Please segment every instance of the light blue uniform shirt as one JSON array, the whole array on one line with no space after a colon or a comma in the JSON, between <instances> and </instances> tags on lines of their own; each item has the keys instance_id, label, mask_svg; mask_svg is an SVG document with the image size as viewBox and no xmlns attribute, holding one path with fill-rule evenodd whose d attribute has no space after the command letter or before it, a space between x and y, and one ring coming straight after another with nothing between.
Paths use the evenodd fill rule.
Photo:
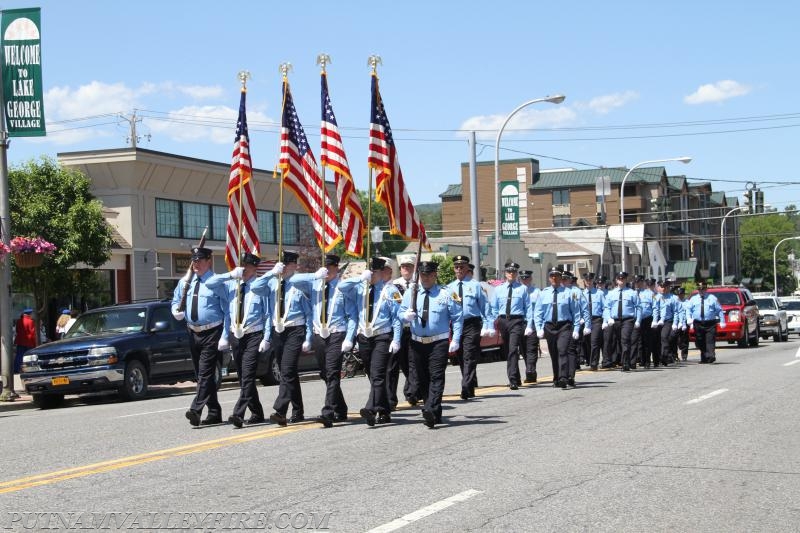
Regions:
<instances>
[{"instance_id":1,"label":"light blue uniform shirt","mask_svg":"<svg viewBox=\"0 0 800 533\"><path fill-rule=\"evenodd\" d=\"M648 317L653 316L654 312L654 300L655 294L652 290L648 289L637 290L641 313L640 315L642 320Z\"/></svg>"},{"instance_id":2,"label":"light blue uniform shirt","mask_svg":"<svg viewBox=\"0 0 800 533\"><path fill-rule=\"evenodd\" d=\"M718 318L721 327L725 327L725 318L724 313L716 297L712 294L706 293L703 298L699 293L691 297L688 301L686 315L687 323L689 320L706 321L717 320ZM701 318L701 308L703 312L704 318Z\"/></svg>"},{"instance_id":3,"label":"light blue uniform shirt","mask_svg":"<svg viewBox=\"0 0 800 533\"><path fill-rule=\"evenodd\" d=\"M518 315L524 317L530 327L530 320L528 290L526 286L517 281L511 283L512 292L511 296L510 315ZM508 299L509 282L505 282L495 288L490 302L491 320L492 322L501 316L505 316Z\"/></svg>"},{"instance_id":4,"label":"light blue uniform shirt","mask_svg":"<svg viewBox=\"0 0 800 533\"><path fill-rule=\"evenodd\" d=\"M352 340L357 326L357 312L354 303L345 298L338 287L340 281L338 277L328 282L328 295L325 299L325 306L327 310L327 327L332 332L346 332L345 339ZM323 302L323 297L325 289L325 279L318 279L313 282L312 297L313 328L315 333L319 333L322 318Z\"/></svg>"},{"instance_id":5,"label":"light blue uniform shirt","mask_svg":"<svg viewBox=\"0 0 800 533\"><path fill-rule=\"evenodd\" d=\"M581 309L580 298L577 293L570 288L566 288L559 286L557 289L557 318L559 322L566 321L572 322L573 328L573 332L579 332L581 316ZM540 294L534 309L533 318L537 332L544 331L544 325L552 321L553 305L553 296L554 288L551 286L541 290Z\"/></svg>"},{"instance_id":6,"label":"light blue uniform shirt","mask_svg":"<svg viewBox=\"0 0 800 533\"><path fill-rule=\"evenodd\" d=\"M427 323L423 326L421 321L424 307L424 300L426 291L420 283L415 295L411 290L405 292L399 311L399 316L404 316L406 312L412 308L412 298L416 296L416 318L410 322L412 336L425 337L443 335L450 332L452 325L452 341L460 343L463 327L462 307L451 296L450 292L436 283L427 291L429 300Z\"/></svg>"},{"instance_id":7,"label":"light blue uniform shirt","mask_svg":"<svg viewBox=\"0 0 800 533\"><path fill-rule=\"evenodd\" d=\"M223 288L219 286L215 289L210 288L205 284L215 274L209 270L201 276L193 276L187 295L185 317L188 324L194 326L202 326L224 321L227 297ZM176 309L180 302L183 288L186 283L182 278L175 288L172 301L172 307ZM198 318L195 322L191 319L193 307L193 290L199 290L197 312Z\"/></svg>"},{"instance_id":8,"label":"light blue uniform shirt","mask_svg":"<svg viewBox=\"0 0 800 533\"><path fill-rule=\"evenodd\" d=\"M566 287L572 291L577 297L579 303L580 313L580 324L590 323L589 317L588 306L588 300L585 299L585 295L582 289L575 285L570 285Z\"/></svg>"},{"instance_id":9,"label":"light blue uniform shirt","mask_svg":"<svg viewBox=\"0 0 800 533\"><path fill-rule=\"evenodd\" d=\"M682 302L675 294L660 294L656 296L655 301L653 317L654 322L672 321L673 325L682 326L685 322L685 314Z\"/></svg>"},{"instance_id":10,"label":"light blue uniform shirt","mask_svg":"<svg viewBox=\"0 0 800 533\"><path fill-rule=\"evenodd\" d=\"M390 282L379 281L374 284L373 299L373 316L370 325L372 332L392 333L392 341L400 343L402 334L402 323L398 315L400 294L396 287ZM365 310L365 296L369 291L369 287L364 281L357 277L353 277L339 282L338 289L350 303L349 308L357 316L358 334L365 333L367 314Z\"/></svg>"},{"instance_id":11,"label":"light blue uniform shirt","mask_svg":"<svg viewBox=\"0 0 800 533\"><path fill-rule=\"evenodd\" d=\"M616 287L608 292L605 299L604 320L606 322L610 319L619 320L622 318L634 318L636 323L640 325L641 319L641 312L637 293L633 289ZM618 309L620 298L622 298L622 317L619 316Z\"/></svg>"},{"instance_id":12,"label":"light blue uniform shirt","mask_svg":"<svg viewBox=\"0 0 800 533\"><path fill-rule=\"evenodd\" d=\"M590 318L597 316L602 317L605 303L605 294L603 290L598 290L595 286L590 289L584 289L584 297L587 302L587 307ZM589 307L589 296L591 293L591 307Z\"/></svg>"},{"instance_id":13,"label":"light blue uniform shirt","mask_svg":"<svg viewBox=\"0 0 800 533\"><path fill-rule=\"evenodd\" d=\"M270 305L273 327L279 319L288 327L302 325L306 326L306 341L310 342L312 335L312 322L313 318L310 299L311 285L314 274L294 274L287 278L283 278L284 284L284 311L282 316L278 317L280 308L278 298L278 291L280 284L279 277L269 272L255 279L251 286L254 293L268 296Z\"/></svg>"},{"instance_id":14,"label":"light blue uniform shirt","mask_svg":"<svg viewBox=\"0 0 800 533\"><path fill-rule=\"evenodd\" d=\"M459 283L462 283L462 316L464 320L471 318L480 317L482 320L482 327L488 327L487 308L487 297L480 283L470 278L465 278L463 281L455 280L447 286L447 290L450 291L453 299L457 300L459 292Z\"/></svg>"},{"instance_id":15,"label":"light blue uniform shirt","mask_svg":"<svg viewBox=\"0 0 800 533\"><path fill-rule=\"evenodd\" d=\"M229 338L228 333L232 331L239 308L239 301L237 297L237 288L242 282L241 295L244 303L243 307L242 328L246 333L248 328L257 330L259 324L264 330L264 338L269 340L271 331L270 324L270 318L269 297L254 293L251 287L256 278L254 277L247 281L230 278L230 272L212 276L206 283L207 287L216 289L221 287L225 292L228 305L228 311L225 321L225 331L222 338Z\"/></svg>"}]
</instances>

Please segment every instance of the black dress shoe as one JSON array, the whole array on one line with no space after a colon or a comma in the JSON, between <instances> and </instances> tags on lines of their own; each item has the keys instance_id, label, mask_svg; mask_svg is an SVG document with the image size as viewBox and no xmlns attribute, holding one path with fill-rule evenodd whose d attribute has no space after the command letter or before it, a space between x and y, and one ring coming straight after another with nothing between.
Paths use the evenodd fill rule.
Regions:
<instances>
[{"instance_id":1,"label":"black dress shoe","mask_svg":"<svg viewBox=\"0 0 800 533\"><path fill-rule=\"evenodd\" d=\"M622 371L625 372L627 372L631 370L631 369L629 365L625 365L622 367Z\"/></svg>"},{"instance_id":2,"label":"black dress shoe","mask_svg":"<svg viewBox=\"0 0 800 533\"><path fill-rule=\"evenodd\" d=\"M710 364L711 364L715 363L716 359L715 357L712 357L706 361Z\"/></svg>"},{"instance_id":3,"label":"black dress shoe","mask_svg":"<svg viewBox=\"0 0 800 533\"><path fill-rule=\"evenodd\" d=\"M360 413L361 417L365 419L367 425L371 427L375 425L376 421L375 414L370 410L365 408L361 408Z\"/></svg>"},{"instance_id":4,"label":"black dress shoe","mask_svg":"<svg viewBox=\"0 0 800 533\"><path fill-rule=\"evenodd\" d=\"M590 369L592 370L590 371L598 371L598 365L591 365Z\"/></svg>"},{"instance_id":5,"label":"black dress shoe","mask_svg":"<svg viewBox=\"0 0 800 533\"><path fill-rule=\"evenodd\" d=\"M532 383L536 383L536 378L535 374L526 374L526 377L523 383L528 384Z\"/></svg>"},{"instance_id":6,"label":"black dress shoe","mask_svg":"<svg viewBox=\"0 0 800 533\"><path fill-rule=\"evenodd\" d=\"M431 411L424 409L422 413L424 420L424 424L429 428L433 428L436 422L435 415Z\"/></svg>"},{"instance_id":7,"label":"black dress shoe","mask_svg":"<svg viewBox=\"0 0 800 533\"><path fill-rule=\"evenodd\" d=\"M200 414L191 409L186 411L185 416L189 421L190 424L195 427L200 425Z\"/></svg>"},{"instance_id":8,"label":"black dress shoe","mask_svg":"<svg viewBox=\"0 0 800 533\"><path fill-rule=\"evenodd\" d=\"M469 393L467 390L463 389L462 390L460 394L460 398L463 400L468 400L469 398Z\"/></svg>"},{"instance_id":9,"label":"black dress shoe","mask_svg":"<svg viewBox=\"0 0 800 533\"><path fill-rule=\"evenodd\" d=\"M473 398L477 395L475 395L475 390L474 388L470 388L468 392L468 396L469 398Z\"/></svg>"},{"instance_id":10,"label":"black dress shoe","mask_svg":"<svg viewBox=\"0 0 800 533\"><path fill-rule=\"evenodd\" d=\"M637 368L637 364L636 363L632 363L630 366L631 371L632 370L635 370Z\"/></svg>"},{"instance_id":11,"label":"black dress shoe","mask_svg":"<svg viewBox=\"0 0 800 533\"><path fill-rule=\"evenodd\" d=\"M559 388L564 389L568 388L567 387L567 383L568 383L566 378L560 378L557 382L556 386Z\"/></svg>"},{"instance_id":12,"label":"black dress shoe","mask_svg":"<svg viewBox=\"0 0 800 533\"><path fill-rule=\"evenodd\" d=\"M567 381L567 386L571 388L575 388L576 386L574 378L569 378Z\"/></svg>"},{"instance_id":13,"label":"black dress shoe","mask_svg":"<svg viewBox=\"0 0 800 533\"><path fill-rule=\"evenodd\" d=\"M221 424L223 421L221 416L207 416L206 418L201 421L201 425L210 425Z\"/></svg>"},{"instance_id":14,"label":"black dress shoe","mask_svg":"<svg viewBox=\"0 0 800 533\"><path fill-rule=\"evenodd\" d=\"M602 363L602 368L605 369L610 369L614 367L614 365L609 363L604 363L603 365Z\"/></svg>"},{"instance_id":15,"label":"black dress shoe","mask_svg":"<svg viewBox=\"0 0 800 533\"><path fill-rule=\"evenodd\" d=\"M246 421L246 425L260 424L265 422L265 418L261 415L251 415L251 417Z\"/></svg>"},{"instance_id":16,"label":"black dress shoe","mask_svg":"<svg viewBox=\"0 0 800 533\"><path fill-rule=\"evenodd\" d=\"M376 423L378 424L382 424L391 423L391 417L389 413L381 413L377 415Z\"/></svg>"},{"instance_id":17,"label":"black dress shoe","mask_svg":"<svg viewBox=\"0 0 800 533\"><path fill-rule=\"evenodd\" d=\"M419 401L419 400L413 397L411 397L406 400L412 407L417 405Z\"/></svg>"},{"instance_id":18,"label":"black dress shoe","mask_svg":"<svg viewBox=\"0 0 800 533\"><path fill-rule=\"evenodd\" d=\"M287 424L287 420L285 416L277 412L273 412L269 417L269 420L274 423L279 425L280 426L285 427Z\"/></svg>"},{"instance_id":19,"label":"black dress shoe","mask_svg":"<svg viewBox=\"0 0 800 533\"><path fill-rule=\"evenodd\" d=\"M390 411L394 412L395 411L397 410L397 403L391 403L390 406Z\"/></svg>"},{"instance_id":20,"label":"black dress shoe","mask_svg":"<svg viewBox=\"0 0 800 533\"><path fill-rule=\"evenodd\" d=\"M321 416L317 417L316 421L321 424L326 428L332 428L334 420L333 417L328 416L324 415L319 415Z\"/></svg>"},{"instance_id":21,"label":"black dress shoe","mask_svg":"<svg viewBox=\"0 0 800 533\"><path fill-rule=\"evenodd\" d=\"M244 422L242 417L233 414L231 415L230 415L228 419L228 423L232 424L237 429L242 427Z\"/></svg>"},{"instance_id":22,"label":"black dress shoe","mask_svg":"<svg viewBox=\"0 0 800 533\"><path fill-rule=\"evenodd\" d=\"M348 417L349 416L345 413L346 414L335 414L333 418L334 422L343 422L347 421Z\"/></svg>"},{"instance_id":23,"label":"black dress shoe","mask_svg":"<svg viewBox=\"0 0 800 533\"><path fill-rule=\"evenodd\" d=\"M510 383L509 385L509 389L512 390L518 390L519 387L518 386L516 383Z\"/></svg>"},{"instance_id":24,"label":"black dress shoe","mask_svg":"<svg viewBox=\"0 0 800 533\"><path fill-rule=\"evenodd\" d=\"M301 413L294 413L289 420L289 423L297 423L305 421L304 415Z\"/></svg>"}]
</instances>

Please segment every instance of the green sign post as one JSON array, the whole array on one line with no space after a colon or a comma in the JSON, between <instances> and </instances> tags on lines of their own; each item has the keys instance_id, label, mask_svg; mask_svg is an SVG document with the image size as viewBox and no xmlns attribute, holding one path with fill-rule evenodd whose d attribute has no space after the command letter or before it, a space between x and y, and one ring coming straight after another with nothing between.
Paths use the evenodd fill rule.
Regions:
<instances>
[{"instance_id":1,"label":"green sign post","mask_svg":"<svg viewBox=\"0 0 800 533\"><path fill-rule=\"evenodd\" d=\"M0 36L2 40L2 60L3 104L6 117L7 132L10 137L46 136L43 103L40 20L40 8L34 8L5 10L2 13L2 21L0 25Z\"/></svg>"},{"instance_id":2,"label":"green sign post","mask_svg":"<svg viewBox=\"0 0 800 533\"><path fill-rule=\"evenodd\" d=\"M519 221L519 185L517 181L504 181L500 182L501 222L501 239L506 240L519 240L520 236Z\"/></svg>"}]
</instances>

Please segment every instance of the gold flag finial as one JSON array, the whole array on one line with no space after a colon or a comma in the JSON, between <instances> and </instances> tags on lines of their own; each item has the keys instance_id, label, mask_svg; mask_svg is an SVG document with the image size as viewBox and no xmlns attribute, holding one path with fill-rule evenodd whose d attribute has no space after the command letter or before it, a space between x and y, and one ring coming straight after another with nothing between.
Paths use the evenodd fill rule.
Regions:
<instances>
[{"instance_id":1,"label":"gold flag finial","mask_svg":"<svg viewBox=\"0 0 800 533\"><path fill-rule=\"evenodd\" d=\"M326 73L326 65L332 62L331 58L328 54L320 53L316 59L316 64L320 65L322 73Z\"/></svg>"},{"instance_id":2,"label":"gold flag finial","mask_svg":"<svg viewBox=\"0 0 800 533\"><path fill-rule=\"evenodd\" d=\"M373 74L375 74L377 70L377 65L382 64L382 60L380 56L376 54L373 54L369 56L368 60L368 64L372 69Z\"/></svg>"},{"instance_id":3,"label":"gold flag finial","mask_svg":"<svg viewBox=\"0 0 800 533\"><path fill-rule=\"evenodd\" d=\"M292 64L289 62L284 62L279 65L279 70L281 73L284 79L288 79L288 73L293 70Z\"/></svg>"},{"instance_id":4,"label":"gold flag finial","mask_svg":"<svg viewBox=\"0 0 800 533\"><path fill-rule=\"evenodd\" d=\"M251 78L251 73L247 70L242 70L238 72L237 77L240 81L242 85L242 90L246 90L246 86L247 80Z\"/></svg>"}]
</instances>

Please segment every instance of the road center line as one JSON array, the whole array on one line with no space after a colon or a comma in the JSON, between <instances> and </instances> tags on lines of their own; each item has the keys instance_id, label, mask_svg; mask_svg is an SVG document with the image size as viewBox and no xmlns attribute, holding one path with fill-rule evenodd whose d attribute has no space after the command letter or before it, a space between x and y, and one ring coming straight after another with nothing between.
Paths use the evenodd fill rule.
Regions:
<instances>
[{"instance_id":1,"label":"road center line","mask_svg":"<svg viewBox=\"0 0 800 533\"><path fill-rule=\"evenodd\" d=\"M694 399L687 401L685 405L695 404L711 398L729 391L729 389L719 389Z\"/></svg>"},{"instance_id":2,"label":"road center line","mask_svg":"<svg viewBox=\"0 0 800 533\"><path fill-rule=\"evenodd\" d=\"M796 359L794 360L783 364L783 366L792 366L792 365L800 363L800 359Z\"/></svg>"},{"instance_id":3,"label":"road center line","mask_svg":"<svg viewBox=\"0 0 800 533\"><path fill-rule=\"evenodd\" d=\"M139 416L154 414L177 411L185 410L189 408L184 406L184 407L173 408L161 410L146 412L135 413L126 415L121 415L115 418L123 418ZM228 401L218 402L221 404L227 404L234 403L238 400L232 400Z\"/></svg>"},{"instance_id":4,"label":"road center line","mask_svg":"<svg viewBox=\"0 0 800 533\"><path fill-rule=\"evenodd\" d=\"M483 492L475 489L468 490L426 506L404 516L370 530L366 533L386 533L397 530L423 518L424 518L458 503L465 501Z\"/></svg>"}]
</instances>

